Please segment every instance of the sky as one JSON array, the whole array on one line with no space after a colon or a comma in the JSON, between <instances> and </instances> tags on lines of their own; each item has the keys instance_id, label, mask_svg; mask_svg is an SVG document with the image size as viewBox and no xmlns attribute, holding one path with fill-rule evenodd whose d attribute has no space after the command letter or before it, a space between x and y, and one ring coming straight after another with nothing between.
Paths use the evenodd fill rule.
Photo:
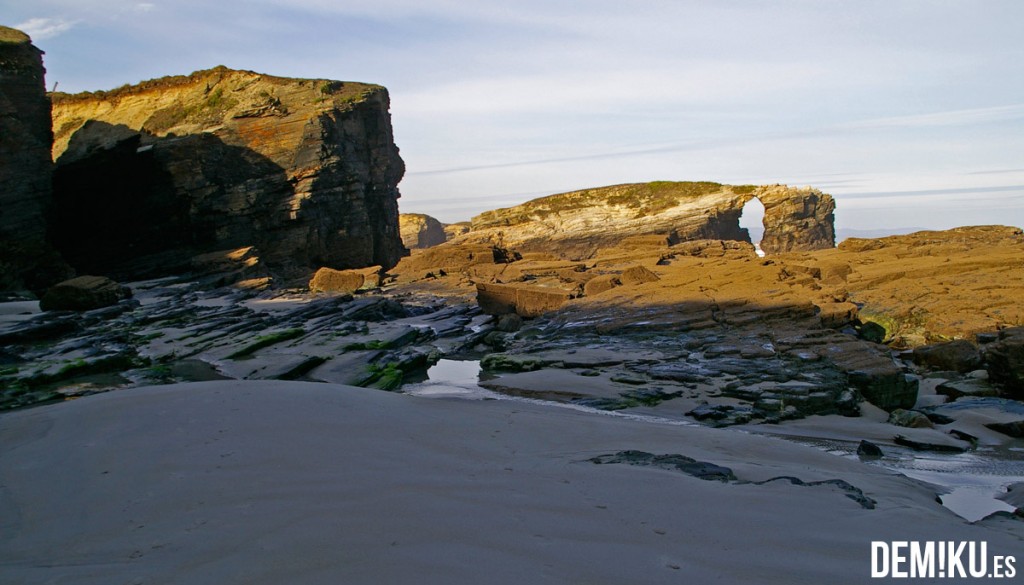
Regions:
<instances>
[{"instance_id":1,"label":"sky","mask_svg":"<svg viewBox=\"0 0 1024 585\"><path fill-rule=\"evenodd\" d=\"M704 180L732 184L811 185L835 196L837 227L850 230L940 228L982 224L1024 225L1024 2L1015 0L403 0L0 0L0 24L23 29L45 53L48 86L71 92L100 89L222 65L277 75L379 83L389 88L395 138L407 167L399 203L402 212L428 213L445 222L461 221L485 210L514 205L539 196L597 186L657 180Z\"/></svg>"}]
</instances>

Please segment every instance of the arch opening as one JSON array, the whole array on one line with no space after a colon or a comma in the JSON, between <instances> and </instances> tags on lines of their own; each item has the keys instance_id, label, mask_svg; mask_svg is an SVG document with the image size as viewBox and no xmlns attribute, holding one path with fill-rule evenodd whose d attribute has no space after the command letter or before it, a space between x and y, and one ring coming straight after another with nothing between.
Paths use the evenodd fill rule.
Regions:
<instances>
[{"instance_id":1,"label":"arch opening","mask_svg":"<svg viewBox=\"0 0 1024 585\"><path fill-rule=\"evenodd\" d=\"M740 228L746 230L758 256L763 258L765 254L760 245L765 231L764 222L765 208L763 204L756 196L745 203L741 211L739 222Z\"/></svg>"}]
</instances>

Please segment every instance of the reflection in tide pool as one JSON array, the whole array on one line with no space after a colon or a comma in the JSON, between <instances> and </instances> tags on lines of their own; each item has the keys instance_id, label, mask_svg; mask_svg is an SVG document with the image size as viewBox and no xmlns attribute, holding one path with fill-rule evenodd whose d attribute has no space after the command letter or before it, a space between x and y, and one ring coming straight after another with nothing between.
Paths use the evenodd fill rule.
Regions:
<instances>
[{"instance_id":1,"label":"reflection in tide pool","mask_svg":"<svg viewBox=\"0 0 1024 585\"><path fill-rule=\"evenodd\" d=\"M479 360L458 360L442 359L427 370L427 380L422 382L403 385L402 393L418 396L441 397L454 397L470 399L492 399L498 397L496 394L477 385L481 369Z\"/></svg>"}]
</instances>

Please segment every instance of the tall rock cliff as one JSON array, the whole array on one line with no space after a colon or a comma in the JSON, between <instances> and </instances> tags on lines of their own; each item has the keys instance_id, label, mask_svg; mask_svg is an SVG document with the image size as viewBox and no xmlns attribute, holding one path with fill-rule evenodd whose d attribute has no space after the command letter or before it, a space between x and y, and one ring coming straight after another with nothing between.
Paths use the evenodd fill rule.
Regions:
<instances>
[{"instance_id":1,"label":"tall rock cliff","mask_svg":"<svg viewBox=\"0 0 1024 585\"><path fill-rule=\"evenodd\" d=\"M137 276L174 272L185 267L192 254L255 245L263 261L274 273L292 277L323 266L341 269L378 265L391 268L405 252L398 229L397 186L405 170L393 140L387 91L381 86L325 80L288 79L219 67L185 76L169 77L103 92L53 96L55 226L58 246L77 269L94 273Z\"/></svg>"},{"instance_id":2,"label":"tall rock cliff","mask_svg":"<svg viewBox=\"0 0 1024 585\"><path fill-rule=\"evenodd\" d=\"M705 239L751 241L747 230L738 225L745 204L756 196L765 206L763 250L770 254L821 249L834 247L834 202L831 196L810 188L799 189L782 186L731 186L708 182L653 182L611 186L554 195L530 201L519 206L486 212L473 218L471 231L456 241L489 242L523 251L555 252L571 259L588 258L601 248L613 246L626 237L657 234L667 235L672 242Z\"/></svg>"},{"instance_id":3,"label":"tall rock cliff","mask_svg":"<svg viewBox=\"0 0 1024 585\"><path fill-rule=\"evenodd\" d=\"M28 288L40 289L67 276L67 268L46 242L46 227L45 214L51 198L51 171L50 146L52 139L49 101L45 92L42 52L31 44L30 38L20 31L0 26L0 290Z\"/></svg>"}]
</instances>

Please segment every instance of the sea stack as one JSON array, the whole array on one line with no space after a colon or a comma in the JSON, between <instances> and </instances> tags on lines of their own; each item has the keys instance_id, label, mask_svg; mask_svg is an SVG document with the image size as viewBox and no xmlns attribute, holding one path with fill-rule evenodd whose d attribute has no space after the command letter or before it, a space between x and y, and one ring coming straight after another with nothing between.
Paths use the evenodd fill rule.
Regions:
<instances>
[{"instance_id":1,"label":"sea stack","mask_svg":"<svg viewBox=\"0 0 1024 585\"><path fill-rule=\"evenodd\" d=\"M109 91L53 96L55 179L54 184L56 243L74 267L84 272L127 278L181 271L195 254L254 246L262 261L274 274L297 279L323 266L339 269L394 265L405 252L398 229L398 185L405 168L394 143L386 88L375 85L319 79L290 79L219 67L185 76L167 77Z\"/></svg>"},{"instance_id":2,"label":"sea stack","mask_svg":"<svg viewBox=\"0 0 1024 585\"><path fill-rule=\"evenodd\" d=\"M41 289L68 276L67 268L46 241L46 214L52 195L50 146L52 142L50 101L45 92L43 52L33 45L29 36L15 29L0 26L0 290Z\"/></svg>"}]
</instances>

